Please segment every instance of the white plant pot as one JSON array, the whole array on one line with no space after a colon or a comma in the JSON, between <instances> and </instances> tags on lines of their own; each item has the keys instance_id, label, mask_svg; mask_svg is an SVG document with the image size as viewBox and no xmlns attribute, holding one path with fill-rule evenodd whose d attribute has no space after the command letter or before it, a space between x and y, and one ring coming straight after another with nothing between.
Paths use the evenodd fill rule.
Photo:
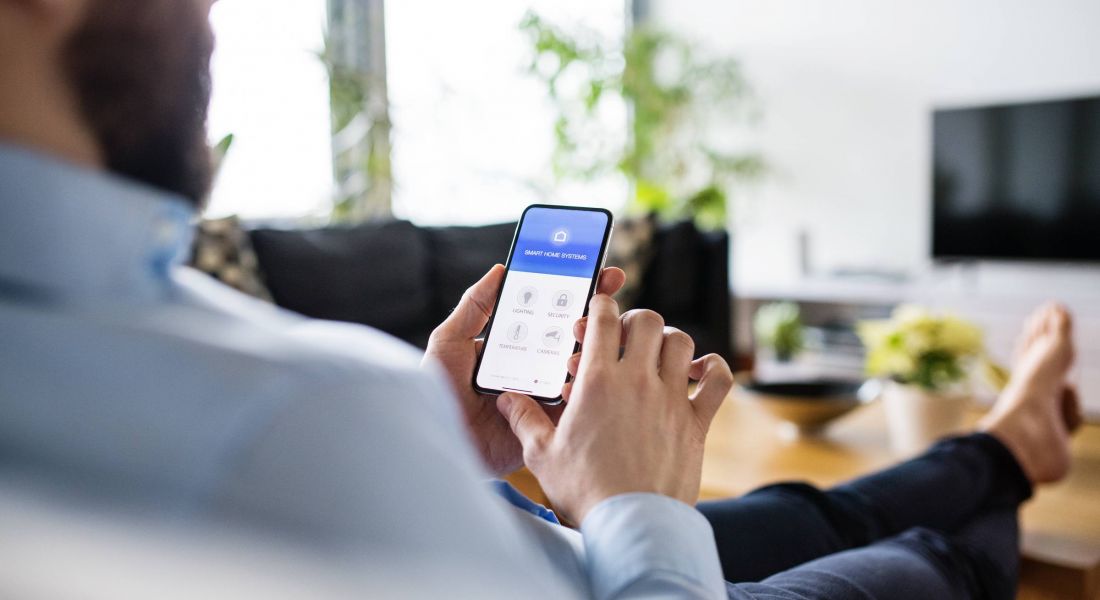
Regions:
<instances>
[{"instance_id":1,"label":"white plant pot","mask_svg":"<svg viewBox=\"0 0 1100 600\"><path fill-rule=\"evenodd\" d=\"M962 394L938 394L928 392L918 386L904 385L889 380L883 390L882 395L892 447L898 453L907 456L921 452L942 437L964 431L967 409L970 403L969 396Z\"/></svg>"}]
</instances>

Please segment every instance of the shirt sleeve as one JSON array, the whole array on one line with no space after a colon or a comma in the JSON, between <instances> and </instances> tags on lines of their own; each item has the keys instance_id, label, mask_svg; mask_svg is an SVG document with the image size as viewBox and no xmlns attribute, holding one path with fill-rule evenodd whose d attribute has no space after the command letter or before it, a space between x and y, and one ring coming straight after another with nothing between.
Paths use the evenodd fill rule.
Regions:
<instances>
[{"instance_id":1,"label":"shirt sleeve","mask_svg":"<svg viewBox=\"0 0 1100 600\"><path fill-rule=\"evenodd\" d=\"M609 498L594 507L581 525L592 592L595 599L684 598L726 598L727 594L711 525L695 508L676 500L656 494L632 493Z\"/></svg>"}]
</instances>

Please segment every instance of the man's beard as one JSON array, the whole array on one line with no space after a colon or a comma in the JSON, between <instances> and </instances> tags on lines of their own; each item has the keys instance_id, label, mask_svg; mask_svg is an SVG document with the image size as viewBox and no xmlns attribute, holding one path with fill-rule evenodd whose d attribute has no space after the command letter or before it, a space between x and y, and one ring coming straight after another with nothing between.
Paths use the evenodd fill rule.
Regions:
<instances>
[{"instance_id":1,"label":"man's beard","mask_svg":"<svg viewBox=\"0 0 1100 600\"><path fill-rule=\"evenodd\" d=\"M211 185L212 165L206 138L206 120L211 86L210 65L213 43L205 3L194 0L94 0L88 7L85 19L66 47L65 64L83 115L96 136L109 171L184 196L200 209Z\"/></svg>"}]
</instances>

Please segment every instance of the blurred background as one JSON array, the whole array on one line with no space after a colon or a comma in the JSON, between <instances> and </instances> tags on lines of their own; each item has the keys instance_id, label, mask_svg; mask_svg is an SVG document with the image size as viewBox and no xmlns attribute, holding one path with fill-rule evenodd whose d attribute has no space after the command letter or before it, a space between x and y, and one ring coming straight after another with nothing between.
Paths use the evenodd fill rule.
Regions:
<instances>
[{"instance_id":1,"label":"blurred background","mask_svg":"<svg viewBox=\"0 0 1100 600\"><path fill-rule=\"evenodd\" d=\"M960 313L981 325L991 354L1007 362L1015 333L1028 309L1045 298L1060 298L1077 310L1084 331L1100 328L1100 245L1091 240L1100 220L1097 98L1100 93L1100 5L1089 0L938 0L884 4L868 0L807 3L782 0L585 0L475 0L468 2L353 0L239 0L215 5L212 19L218 38L210 143L232 136L206 215L213 220L230 217L256 238L255 228L279 230L403 222L428 230L510 222L533 201L609 207L626 220L612 261L633 268L633 300L685 315L728 313L688 325L717 338L711 346L744 362L757 355L751 320L758 306L778 299L797 302L817 350L817 371L859 374L864 362L854 323L908 302ZM505 233L466 233L449 238L484 249L431 285L461 289L483 266L503 256ZM316 316L354 318L281 298L279 268L270 263L253 278L255 292ZM1080 374L1091 411L1100 410L1100 352L1084 337ZM693 223L699 234L669 233L671 224ZM660 286L685 291L678 298L652 297ZM222 263L208 250L205 265L216 272Z\"/></svg>"}]
</instances>

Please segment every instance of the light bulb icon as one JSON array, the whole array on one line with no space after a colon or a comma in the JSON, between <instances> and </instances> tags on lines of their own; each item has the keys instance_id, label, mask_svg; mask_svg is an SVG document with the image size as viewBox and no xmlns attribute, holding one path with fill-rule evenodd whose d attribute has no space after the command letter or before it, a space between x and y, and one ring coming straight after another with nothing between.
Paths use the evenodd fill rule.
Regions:
<instances>
[{"instance_id":1,"label":"light bulb icon","mask_svg":"<svg viewBox=\"0 0 1100 600\"><path fill-rule=\"evenodd\" d=\"M529 308L534 305L538 298L538 292L534 287L528 286L523 288L517 293L515 297L518 304L523 307Z\"/></svg>"}]
</instances>

